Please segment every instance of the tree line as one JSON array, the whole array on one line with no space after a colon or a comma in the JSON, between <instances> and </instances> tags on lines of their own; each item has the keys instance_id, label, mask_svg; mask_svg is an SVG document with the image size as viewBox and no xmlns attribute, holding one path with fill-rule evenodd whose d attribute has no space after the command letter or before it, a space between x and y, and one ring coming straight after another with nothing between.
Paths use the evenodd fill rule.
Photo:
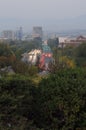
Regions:
<instances>
[{"instance_id":1,"label":"tree line","mask_svg":"<svg viewBox=\"0 0 86 130\"><path fill-rule=\"evenodd\" d=\"M86 128L86 69L84 68L78 68L76 69L68 69L60 70L57 72L53 74L43 78L37 83L36 83L29 77L21 75L16 75L0 78L0 129L3 130L55 130L78 130L76 129L85 130Z\"/></svg>"},{"instance_id":2,"label":"tree line","mask_svg":"<svg viewBox=\"0 0 86 130\"><path fill-rule=\"evenodd\" d=\"M44 77L42 77L38 76L38 70L37 66L30 66L22 62L20 57L22 53L23 52L27 50L32 48L32 47L37 48L39 43L36 40L37 44L34 45L35 42L32 44L24 42L23 43L19 43L13 44L15 43L6 44L0 43L0 70L5 67L8 66L12 66L13 70L15 71L15 75L6 75L8 74L1 75L1 71L0 74L0 129L3 130L79 130L85 130L86 128L86 50L86 43L84 43L77 47L66 47L62 50L61 48L57 48L56 43L52 51L53 51L54 54L55 62L51 67L50 74ZM52 46L53 41L49 42ZM20 48L22 48L22 51L20 51ZM31 48L30 47L31 44Z\"/></svg>"}]
</instances>

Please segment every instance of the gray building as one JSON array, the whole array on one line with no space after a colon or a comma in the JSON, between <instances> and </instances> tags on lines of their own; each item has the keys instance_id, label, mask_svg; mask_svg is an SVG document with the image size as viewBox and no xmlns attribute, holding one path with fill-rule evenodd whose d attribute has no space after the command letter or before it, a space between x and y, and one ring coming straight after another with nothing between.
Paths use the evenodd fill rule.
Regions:
<instances>
[{"instance_id":1,"label":"gray building","mask_svg":"<svg viewBox=\"0 0 86 130\"><path fill-rule=\"evenodd\" d=\"M10 30L5 30L1 33L2 39L14 40L15 39L15 35L14 31Z\"/></svg>"},{"instance_id":2,"label":"gray building","mask_svg":"<svg viewBox=\"0 0 86 130\"><path fill-rule=\"evenodd\" d=\"M42 27L38 26L34 26L36 27L33 27L33 31L32 36L34 38L41 38L42 40L43 34Z\"/></svg>"},{"instance_id":3,"label":"gray building","mask_svg":"<svg viewBox=\"0 0 86 130\"><path fill-rule=\"evenodd\" d=\"M23 36L23 30L21 26L20 28L18 28L15 34L16 40L22 40Z\"/></svg>"}]
</instances>

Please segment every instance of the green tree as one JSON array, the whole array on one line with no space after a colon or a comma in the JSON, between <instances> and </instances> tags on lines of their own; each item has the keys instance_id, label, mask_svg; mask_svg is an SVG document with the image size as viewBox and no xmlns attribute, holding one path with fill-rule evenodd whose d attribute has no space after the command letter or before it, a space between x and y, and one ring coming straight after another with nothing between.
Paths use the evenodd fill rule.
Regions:
<instances>
[{"instance_id":1,"label":"green tree","mask_svg":"<svg viewBox=\"0 0 86 130\"><path fill-rule=\"evenodd\" d=\"M32 126L33 122L33 112L32 108L33 98L33 94L35 90L34 86L35 86L33 82L30 79L23 76L15 75L16 76L12 76L7 78L5 77L6 78L1 78L0 81L0 129L3 130L9 130L13 129L14 130L14 127L17 130L25 130L23 129L27 130L27 126L29 128Z\"/></svg>"},{"instance_id":2,"label":"green tree","mask_svg":"<svg viewBox=\"0 0 86 130\"><path fill-rule=\"evenodd\" d=\"M12 67L15 72L15 73L25 75L33 76L37 74L38 72L38 68L37 67L33 65L29 65L19 60L16 60L15 63L12 64Z\"/></svg>"},{"instance_id":3,"label":"green tree","mask_svg":"<svg viewBox=\"0 0 86 130\"><path fill-rule=\"evenodd\" d=\"M86 128L86 108L85 110L86 104L86 95L85 97L86 89L86 69L71 69L67 70L61 70L56 73L58 74L51 75L51 76L47 78L42 80L39 86L39 99L38 97L39 104L38 102L39 110L39 115L38 122L37 122L39 126L45 128L43 129L54 130L73 130L77 128L81 128L82 130L85 126Z\"/></svg>"},{"instance_id":4,"label":"green tree","mask_svg":"<svg viewBox=\"0 0 86 130\"><path fill-rule=\"evenodd\" d=\"M1 43L0 44L0 56L4 56L7 57L13 55L14 55L14 54L10 48L9 44Z\"/></svg>"},{"instance_id":5,"label":"green tree","mask_svg":"<svg viewBox=\"0 0 86 130\"><path fill-rule=\"evenodd\" d=\"M84 43L80 45L76 48L75 53L76 60L78 65L81 66L86 66L86 43Z\"/></svg>"}]
</instances>

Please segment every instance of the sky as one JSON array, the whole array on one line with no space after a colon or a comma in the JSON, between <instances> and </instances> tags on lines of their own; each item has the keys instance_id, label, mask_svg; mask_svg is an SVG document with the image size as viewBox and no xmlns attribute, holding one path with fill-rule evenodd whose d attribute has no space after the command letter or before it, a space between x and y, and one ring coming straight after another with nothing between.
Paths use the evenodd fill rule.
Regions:
<instances>
[{"instance_id":1,"label":"sky","mask_svg":"<svg viewBox=\"0 0 86 130\"><path fill-rule=\"evenodd\" d=\"M18 27L21 26L27 30L31 29L34 26L43 26L46 30L53 29L57 29L55 28L61 29L65 27L66 28L70 28L71 26L71 25L68 21L68 19L70 23L70 19L75 19L82 16L86 16L86 0L0 0L0 29L8 29L13 28L13 29ZM80 29L82 27L83 22L80 22L82 23L78 25ZM67 22L66 23L66 24L63 23ZM75 26L77 24L76 22ZM73 27L73 24L72 25Z\"/></svg>"}]
</instances>

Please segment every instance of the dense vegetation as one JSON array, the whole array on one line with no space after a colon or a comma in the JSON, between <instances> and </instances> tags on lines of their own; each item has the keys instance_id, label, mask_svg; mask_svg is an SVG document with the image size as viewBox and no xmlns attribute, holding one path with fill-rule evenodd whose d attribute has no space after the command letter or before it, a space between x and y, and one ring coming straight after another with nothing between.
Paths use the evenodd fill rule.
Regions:
<instances>
[{"instance_id":1,"label":"dense vegetation","mask_svg":"<svg viewBox=\"0 0 86 130\"><path fill-rule=\"evenodd\" d=\"M11 49L15 54L18 60L19 59L21 58L21 54L23 54L23 53L31 51L33 49L41 49L42 45L41 47L42 41L34 40L30 40L32 41L18 41L12 42L12 40L9 44L9 45Z\"/></svg>"},{"instance_id":2,"label":"dense vegetation","mask_svg":"<svg viewBox=\"0 0 86 130\"><path fill-rule=\"evenodd\" d=\"M81 128L81 130L85 128L86 128L86 69L70 69L68 70L61 70L56 73L49 76L45 78L41 79L41 81L37 84L27 77L18 75L0 78L0 129L3 130L29 130L27 129L33 130L35 129L40 130L38 129L47 130L73 130L77 128Z\"/></svg>"},{"instance_id":3,"label":"dense vegetation","mask_svg":"<svg viewBox=\"0 0 86 130\"><path fill-rule=\"evenodd\" d=\"M73 46L68 46L64 48L62 52L64 53L61 55L64 55L70 58L75 60L77 66L86 66L86 43L83 43L78 46L77 47ZM60 52L61 54L61 51Z\"/></svg>"},{"instance_id":4,"label":"dense vegetation","mask_svg":"<svg viewBox=\"0 0 86 130\"><path fill-rule=\"evenodd\" d=\"M86 43L84 43L77 47L66 47L62 50L61 48L57 48L56 45L52 48L54 52L55 63L51 66L50 74L41 78L38 74L38 68L35 66L30 66L26 64L21 61L21 54L29 50L29 51L33 48L41 47L41 44L40 47L38 41L24 42L21 43L17 41L16 43L12 42L9 43L11 44L0 44L0 130L86 130L86 50ZM2 67L3 68L7 66L12 66L13 70L14 70L15 74L9 75L6 73L2 74L1 71ZM50 46L52 46L53 41L49 39Z\"/></svg>"}]
</instances>

